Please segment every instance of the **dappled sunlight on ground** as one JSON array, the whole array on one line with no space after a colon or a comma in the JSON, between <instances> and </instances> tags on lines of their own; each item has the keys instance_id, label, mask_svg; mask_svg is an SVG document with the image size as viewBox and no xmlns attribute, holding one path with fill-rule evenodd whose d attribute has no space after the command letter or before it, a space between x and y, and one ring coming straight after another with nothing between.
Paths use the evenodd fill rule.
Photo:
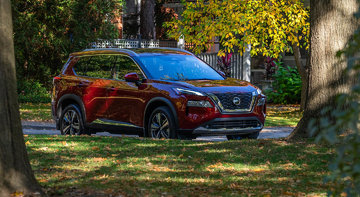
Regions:
<instances>
[{"instance_id":1,"label":"dappled sunlight on ground","mask_svg":"<svg viewBox=\"0 0 360 197\"><path fill-rule=\"evenodd\" d=\"M324 145L313 145L311 140L299 143L288 142L280 140L250 140L215 142L202 142L171 140L156 140L136 138L92 137L44 136L31 136L25 137L32 167L38 180L49 194L68 195L72 192L96 194L100 193L123 194L127 196L140 195L191 196L195 193L200 196L215 196L220 194L226 196L250 194L257 196L269 194L276 196L290 194L297 196L302 196L310 194L325 196L329 185L322 184L323 176L328 174L327 164L333 157L334 148Z\"/></svg>"}]
</instances>

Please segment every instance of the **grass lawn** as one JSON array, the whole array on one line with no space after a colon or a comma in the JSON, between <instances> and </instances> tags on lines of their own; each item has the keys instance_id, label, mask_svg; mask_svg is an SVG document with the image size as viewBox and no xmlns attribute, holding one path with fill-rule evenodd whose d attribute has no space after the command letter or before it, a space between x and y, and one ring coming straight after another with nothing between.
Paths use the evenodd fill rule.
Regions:
<instances>
[{"instance_id":1,"label":"grass lawn","mask_svg":"<svg viewBox=\"0 0 360 197\"><path fill-rule=\"evenodd\" d=\"M269 104L271 105L267 105L267 115L266 119L265 124L266 127L271 126L296 126L302 116L302 112L300 112L300 105L279 105Z\"/></svg>"},{"instance_id":2,"label":"grass lawn","mask_svg":"<svg viewBox=\"0 0 360 197\"><path fill-rule=\"evenodd\" d=\"M334 149L327 145L314 145L311 140L293 143L280 140L249 140L218 142L205 142L170 140L156 140L137 138L101 137L87 136L60 136L31 135L25 136L25 140L31 164L37 179L49 195L70 196L106 196L122 194L124 196L246 196L250 194L254 196L326 196L326 192L332 185L323 185L323 176L328 174L327 165L333 158Z\"/></svg>"},{"instance_id":3,"label":"grass lawn","mask_svg":"<svg viewBox=\"0 0 360 197\"><path fill-rule=\"evenodd\" d=\"M271 105L267 105L267 116L265 126L295 126L300 119L302 115L300 111L300 105L275 105L269 104ZM21 119L29 121L52 121L51 110L51 104L45 104L41 103L37 104L29 103L20 103L20 111Z\"/></svg>"},{"instance_id":4,"label":"grass lawn","mask_svg":"<svg viewBox=\"0 0 360 197\"><path fill-rule=\"evenodd\" d=\"M51 108L51 104L49 103L20 103L20 115L22 120L31 121L52 121Z\"/></svg>"}]
</instances>

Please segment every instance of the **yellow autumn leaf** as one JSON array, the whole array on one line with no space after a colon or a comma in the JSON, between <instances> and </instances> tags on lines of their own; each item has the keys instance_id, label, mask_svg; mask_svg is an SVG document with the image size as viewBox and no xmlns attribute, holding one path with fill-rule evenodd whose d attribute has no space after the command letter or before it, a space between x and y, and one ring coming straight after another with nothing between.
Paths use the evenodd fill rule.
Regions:
<instances>
[{"instance_id":1,"label":"yellow autumn leaf","mask_svg":"<svg viewBox=\"0 0 360 197\"><path fill-rule=\"evenodd\" d=\"M257 172L262 172L266 170L264 169L260 168L256 168L251 171L255 172L259 173Z\"/></svg>"}]
</instances>

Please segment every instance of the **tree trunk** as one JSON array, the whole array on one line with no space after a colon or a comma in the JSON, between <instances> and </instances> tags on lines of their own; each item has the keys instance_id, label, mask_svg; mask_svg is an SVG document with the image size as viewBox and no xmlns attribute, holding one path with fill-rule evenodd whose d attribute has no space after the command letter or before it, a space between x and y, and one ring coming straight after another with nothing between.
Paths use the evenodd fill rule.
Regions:
<instances>
[{"instance_id":1,"label":"tree trunk","mask_svg":"<svg viewBox=\"0 0 360 197\"><path fill-rule=\"evenodd\" d=\"M310 121L320 117L320 111L326 107L330 107L334 105L337 94L345 92L350 90L350 84L342 74L346 67L346 62L340 62L336 55L337 51L343 49L349 39L357 28L357 21L353 14L357 11L358 5L357 0L311 0L310 5L310 44L310 62L308 70L308 83L306 93L306 99L303 117L299 122L292 134L287 138L291 139L299 137L309 137L309 131L308 126ZM319 124L317 121L315 124Z\"/></svg>"},{"instance_id":2,"label":"tree trunk","mask_svg":"<svg viewBox=\"0 0 360 197\"><path fill-rule=\"evenodd\" d=\"M294 54L296 66L299 72L301 78L302 84L301 97L300 110L303 112L306 101L306 95L308 83L308 78L307 80L308 72L309 62L309 58L307 58L306 65L304 65L301 61L302 58L299 47L297 44L293 44L293 46L292 46Z\"/></svg>"},{"instance_id":3,"label":"tree trunk","mask_svg":"<svg viewBox=\"0 0 360 197\"><path fill-rule=\"evenodd\" d=\"M156 38L155 31L155 0L142 0L141 3L141 8L140 27L140 31L142 38L147 39L154 39Z\"/></svg>"},{"instance_id":4,"label":"tree trunk","mask_svg":"<svg viewBox=\"0 0 360 197\"><path fill-rule=\"evenodd\" d=\"M37 192L42 193L41 189L34 176L29 162L25 146L20 119L18 102L16 90L15 61L14 57L13 36L11 10L10 0L1 0L0 3L0 80L0 131L1 135L0 140L0 196L10 196L11 193L18 192L22 192L25 194L29 194Z\"/></svg>"}]
</instances>

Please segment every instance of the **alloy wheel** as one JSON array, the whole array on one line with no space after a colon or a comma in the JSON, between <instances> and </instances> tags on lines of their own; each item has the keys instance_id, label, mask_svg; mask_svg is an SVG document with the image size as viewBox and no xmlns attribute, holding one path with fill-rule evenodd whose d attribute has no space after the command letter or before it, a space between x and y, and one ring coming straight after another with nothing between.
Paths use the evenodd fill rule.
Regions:
<instances>
[{"instance_id":1,"label":"alloy wheel","mask_svg":"<svg viewBox=\"0 0 360 197\"><path fill-rule=\"evenodd\" d=\"M160 139L161 138L166 138L166 139L170 138L170 132L169 121L167 117L164 113L160 112L158 112L152 117L151 124L151 128L150 126L151 132L151 137L154 138Z\"/></svg>"},{"instance_id":2,"label":"alloy wheel","mask_svg":"<svg viewBox=\"0 0 360 197\"><path fill-rule=\"evenodd\" d=\"M71 109L64 114L62 124L62 130L64 135L78 135L80 132L80 119L78 114L75 110Z\"/></svg>"}]
</instances>

